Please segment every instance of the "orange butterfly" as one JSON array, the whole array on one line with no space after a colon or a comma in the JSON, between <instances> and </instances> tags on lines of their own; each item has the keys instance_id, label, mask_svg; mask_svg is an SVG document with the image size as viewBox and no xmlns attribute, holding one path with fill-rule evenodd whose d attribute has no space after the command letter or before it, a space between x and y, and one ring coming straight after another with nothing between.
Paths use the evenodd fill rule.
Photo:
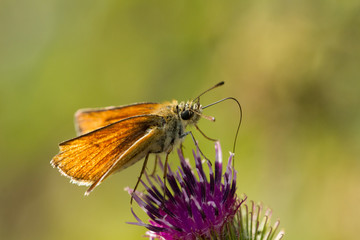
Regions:
<instances>
[{"instance_id":1,"label":"orange butterfly","mask_svg":"<svg viewBox=\"0 0 360 240\"><path fill-rule=\"evenodd\" d=\"M200 96L206 92L216 87L223 85L225 82L221 82L204 92L192 101L178 103L177 101L167 102L161 104L157 103L139 103L131 105L116 107L111 107L100 109L90 109L78 110L75 115L75 123L78 136L65 142L60 143L60 153L55 156L51 161L52 166L58 168L61 173L71 179L71 182L80 185L90 186L84 195L87 195L105 179L113 173L124 169L132 165L144 157L145 159L141 175L145 169L149 154L170 153L174 147L180 144L186 135L191 133L184 131L188 125L194 125L198 129L196 124L201 117L214 121L214 118L202 115L202 107L199 102ZM141 174L135 188L139 182ZM165 168L167 163L166 157Z\"/></svg>"}]
</instances>

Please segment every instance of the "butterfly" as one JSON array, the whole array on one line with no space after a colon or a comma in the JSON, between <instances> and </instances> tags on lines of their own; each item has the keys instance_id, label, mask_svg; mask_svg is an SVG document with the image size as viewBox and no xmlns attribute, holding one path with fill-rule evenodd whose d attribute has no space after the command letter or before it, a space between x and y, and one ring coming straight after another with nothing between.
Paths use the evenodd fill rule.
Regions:
<instances>
[{"instance_id":1,"label":"butterfly","mask_svg":"<svg viewBox=\"0 0 360 240\"><path fill-rule=\"evenodd\" d=\"M145 158L141 174L135 187L136 188L145 169L148 158L150 154L155 154L166 153L165 171L168 156L175 146L179 146L183 141L185 136L190 134L196 143L191 131L186 131L187 126L193 125L205 136L196 125L201 117L214 121L214 118L202 114L203 109L214 104L203 107L200 104L200 96L210 90L224 84L223 81L210 88L193 100L179 103L175 99L171 102L159 103L137 103L130 105L97 109L80 109L75 114L75 126L78 136L72 139L63 142L59 144L60 151L51 161L51 165L59 170L60 173L70 178L72 183L89 186L84 195L88 195L109 176L114 173L122 170Z\"/></svg>"}]
</instances>

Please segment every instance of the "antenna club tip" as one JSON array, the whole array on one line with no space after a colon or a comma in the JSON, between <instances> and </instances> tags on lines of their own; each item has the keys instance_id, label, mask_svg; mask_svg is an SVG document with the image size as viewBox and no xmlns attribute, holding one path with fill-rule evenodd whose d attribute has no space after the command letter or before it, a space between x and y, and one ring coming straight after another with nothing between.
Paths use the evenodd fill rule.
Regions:
<instances>
[{"instance_id":1,"label":"antenna club tip","mask_svg":"<svg viewBox=\"0 0 360 240\"><path fill-rule=\"evenodd\" d=\"M222 81L217 84L216 85L216 86L220 86L224 85L224 83L226 82Z\"/></svg>"}]
</instances>

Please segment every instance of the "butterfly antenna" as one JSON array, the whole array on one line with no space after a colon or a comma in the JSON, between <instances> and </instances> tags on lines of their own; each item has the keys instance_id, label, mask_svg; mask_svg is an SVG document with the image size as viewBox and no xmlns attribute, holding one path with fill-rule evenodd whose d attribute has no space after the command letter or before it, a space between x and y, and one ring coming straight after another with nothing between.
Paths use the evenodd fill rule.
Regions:
<instances>
[{"instance_id":1,"label":"butterfly antenna","mask_svg":"<svg viewBox=\"0 0 360 240\"><path fill-rule=\"evenodd\" d=\"M238 106L240 111L239 114L239 122L237 128L235 137L234 142L233 149L233 153L235 153L236 143L238 136L239 131L241 123L242 123L242 109L241 105L238 100L232 97L229 97L225 98L215 102L203 107L202 109L204 109L219 103L224 101L227 100L232 100L236 102ZM233 160L233 164L234 166L234 162Z\"/></svg>"},{"instance_id":2,"label":"butterfly antenna","mask_svg":"<svg viewBox=\"0 0 360 240\"><path fill-rule=\"evenodd\" d=\"M218 83L217 84L203 92L195 98L194 99L193 101L196 101L196 99L198 103L200 99L200 95L201 96L211 90L220 86L224 85L224 81Z\"/></svg>"}]
</instances>

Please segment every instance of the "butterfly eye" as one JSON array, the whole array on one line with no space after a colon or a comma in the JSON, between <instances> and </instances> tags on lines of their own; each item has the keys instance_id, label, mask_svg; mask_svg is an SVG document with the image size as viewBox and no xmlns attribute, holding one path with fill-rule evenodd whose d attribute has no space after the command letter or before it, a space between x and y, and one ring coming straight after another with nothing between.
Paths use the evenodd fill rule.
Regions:
<instances>
[{"instance_id":1,"label":"butterfly eye","mask_svg":"<svg viewBox=\"0 0 360 240\"><path fill-rule=\"evenodd\" d=\"M184 120L188 120L192 117L193 113L188 110L186 110L181 113L181 118Z\"/></svg>"}]
</instances>

